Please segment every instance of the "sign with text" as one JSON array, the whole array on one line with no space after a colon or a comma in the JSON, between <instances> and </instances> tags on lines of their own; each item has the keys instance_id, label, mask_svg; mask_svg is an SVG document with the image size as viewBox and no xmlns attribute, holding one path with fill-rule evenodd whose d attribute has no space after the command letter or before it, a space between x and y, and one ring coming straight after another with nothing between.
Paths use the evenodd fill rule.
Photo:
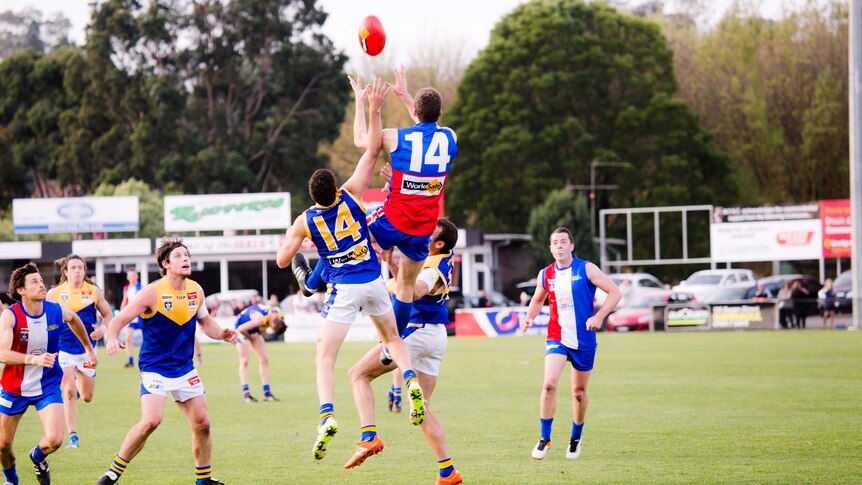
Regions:
<instances>
[{"instance_id":1,"label":"sign with text","mask_svg":"<svg viewBox=\"0 0 862 485\"><path fill-rule=\"evenodd\" d=\"M38 198L13 200L13 221L15 234L78 233L105 232L133 232L139 230L139 208L137 195L117 197Z\"/></svg>"},{"instance_id":2,"label":"sign with text","mask_svg":"<svg viewBox=\"0 0 862 485\"><path fill-rule=\"evenodd\" d=\"M849 258L851 254L851 236L852 232L851 221L851 208L849 199L837 199L820 201L820 217L822 225L823 257L830 258Z\"/></svg>"},{"instance_id":3,"label":"sign with text","mask_svg":"<svg viewBox=\"0 0 862 485\"><path fill-rule=\"evenodd\" d=\"M777 261L806 260L820 259L823 251L821 233L821 223L818 203L791 206L780 206L729 208L715 207L710 232L711 258L718 262Z\"/></svg>"},{"instance_id":4,"label":"sign with text","mask_svg":"<svg viewBox=\"0 0 862 485\"><path fill-rule=\"evenodd\" d=\"M292 224L289 192L273 193L227 194L170 196L164 197L164 223L166 232L183 232L255 229L285 229Z\"/></svg>"}]
</instances>

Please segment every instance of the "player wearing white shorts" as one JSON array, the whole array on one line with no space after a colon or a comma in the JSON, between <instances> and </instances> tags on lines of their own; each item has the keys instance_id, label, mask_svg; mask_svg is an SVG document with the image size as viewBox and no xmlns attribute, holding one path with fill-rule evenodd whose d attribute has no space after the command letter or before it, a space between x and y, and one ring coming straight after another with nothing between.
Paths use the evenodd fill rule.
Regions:
<instances>
[{"instance_id":1,"label":"player wearing white shorts","mask_svg":"<svg viewBox=\"0 0 862 485\"><path fill-rule=\"evenodd\" d=\"M382 277L378 259L370 243L365 209L360 201L370 182L381 146L380 137L381 125L380 110L389 89L379 78L363 92L370 97L370 142L351 177L338 189L333 171L323 169L316 171L309 180L309 192L315 204L301 214L287 231L285 240L277 255L277 263L280 268L287 268L296 255L306 236L315 244L323 265L322 277L329 285L322 313L324 320L319 329L316 358L316 378L320 407L320 422L317 439L313 448L314 458L319 460L325 456L328 442L338 429L334 414L333 398L335 379L334 367L338 352L352 322L360 314L369 316L377 329L380 339L388 345L395 360L404 371L405 381L411 395L411 421L419 425L425 418L423 395L410 361L409 352L398 334L394 314ZM307 280L300 274L300 284ZM364 450L371 454L381 450Z\"/></svg>"},{"instance_id":2,"label":"player wearing white shorts","mask_svg":"<svg viewBox=\"0 0 862 485\"><path fill-rule=\"evenodd\" d=\"M209 338L235 343L237 338L236 330L220 327L208 313L202 288L191 279L191 262L188 250L179 239L166 239L157 250L156 258L163 277L140 291L113 319L108 329L107 353L113 357L122 346L119 340L120 330L138 315L142 317L143 342L140 350L139 365L141 372L140 400L142 413L140 421L129 430L109 469L99 478L98 485L109 485L117 482L132 459L142 450L147 439L162 421L166 399L169 394L184 414L193 432L192 447L194 457L196 485L218 485L222 483L212 478L210 423L203 386L193 363L195 331L198 325Z\"/></svg>"},{"instance_id":3,"label":"player wearing white shorts","mask_svg":"<svg viewBox=\"0 0 862 485\"><path fill-rule=\"evenodd\" d=\"M447 302L453 267L453 249L457 241L458 233L457 227L447 219L439 219L429 247L429 254L416 280L413 295L413 310L403 336L411 357L417 377L426 397L426 418L420 427L437 458L439 474L436 485L450 485L462 483L461 474L455 469L448 450L442 424L430 408L430 398L436 386L441 362L447 346L447 335L445 325L448 321ZM372 434L368 428L375 426L375 401L371 383L376 378L396 369L395 363L384 364L378 359L384 344L380 343L370 350L348 372L363 429L362 441L380 440L375 427ZM381 254L389 263L392 275L398 275L398 269L392 260L390 250ZM361 457L355 455L345 467L351 468L362 463Z\"/></svg>"},{"instance_id":4,"label":"player wearing white shorts","mask_svg":"<svg viewBox=\"0 0 862 485\"><path fill-rule=\"evenodd\" d=\"M56 261L61 271L61 278L58 286L48 291L47 300L61 303L78 314L84 325L93 347L104 335L106 326L112 318L112 312L104 297L103 293L87 276L87 268L85 260L77 255L71 254L66 257ZM89 359L83 346L69 327L61 327L58 361L63 371L61 386L63 393L65 421L69 434L68 448L79 448L79 438L77 431L78 417L77 400L79 396L88 404L94 397L96 370L84 366ZM102 318L102 325L97 325L97 312Z\"/></svg>"}]
</instances>

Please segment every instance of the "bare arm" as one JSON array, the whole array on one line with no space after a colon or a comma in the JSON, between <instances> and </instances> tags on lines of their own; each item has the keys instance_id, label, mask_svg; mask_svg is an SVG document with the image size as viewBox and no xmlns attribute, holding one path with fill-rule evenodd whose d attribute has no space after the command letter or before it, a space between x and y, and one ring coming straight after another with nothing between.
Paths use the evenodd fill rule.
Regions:
<instances>
[{"instance_id":1,"label":"bare arm","mask_svg":"<svg viewBox=\"0 0 862 485\"><path fill-rule=\"evenodd\" d=\"M371 181L374 169L381 147L382 139L381 134L381 117L380 112L384 101L389 91L389 87L382 80L376 79L373 84L369 93L370 101L370 115L368 137L369 142L365 152L356 167L352 176L344 183L343 187L357 198L361 198Z\"/></svg>"},{"instance_id":2,"label":"bare arm","mask_svg":"<svg viewBox=\"0 0 862 485\"><path fill-rule=\"evenodd\" d=\"M414 101L407 88L406 71L404 65L402 64L393 69L396 82L392 87L393 92L399 99L403 103L409 114L415 123L419 123L419 120L415 113Z\"/></svg>"},{"instance_id":3,"label":"bare arm","mask_svg":"<svg viewBox=\"0 0 862 485\"><path fill-rule=\"evenodd\" d=\"M213 339L218 340L222 340L231 344L235 344L237 340L237 332L233 329L227 328L223 328L206 312L202 318L199 313L197 321L204 334ZM201 307L205 310L205 306Z\"/></svg>"},{"instance_id":4,"label":"bare arm","mask_svg":"<svg viewBox=\"0 0 862 485\"><path fill-rule=\"evenodd\" d=\"M286 232L286 237L277 253L276 262L277 266L281 269L287 268L293 258L299 250L306 236L305 227L305 213L301 213L295 220L293 224Z\"/></svg>"},{"instance_id":5,"label":"bare arm","mask_svg":"<svg viewBox=\"0 0 862 485\"><path fill-rule=\"evenodd\" d=\"M36 356L10 350L13 342L15 318L11 310L7 309L0 314L0 363L7 365L34 365L44 367L53 367L57 354L46 353Z\"/></svg>"},{"instance_id":6,"label":"bare arm","mask_svg":"<svg viewBox=\"0 0 862 485\"><path fill-rule=\"evenodd\" d=\"M106 350L111 357L116 354L119 348L124 348L119 339L120 331L131 321L143 313L150 309L155 308L156 302L156 296L155 289L151 286L147 286L140 291L112 319L108 327L108 339L106 343Z\"/></svg>"},{"instance_id":7,"label":"bare arm","mask_svg":"<svg viewBox=\"0 0 862 485\"><path fill-rule=\"evenodd\" d=\"M110 307L104 298L104 294L101 290L97 290L98 302L96 308L102 317L102 323L100 326L96 326L89 336L94 340L99 340L104 336L109 325L113 317Z\"/></svg>"},{"instance_id":8,"label":"bare arm","mask_svg":"<svg viewBox=\"0 0 862 485\"><path fill-rule=\"evenodd\" d=\"M587 277L593 285L608 293L605 301L595 314L587 320L586 325L587 330L596 330L600 329L604 320L615 308L619 302L622 296L621 292L614 282L593 263L587 263L586 268Z\"/></svg>"},{"instance_id":9,"label":"bare arm","mask_svg":"<svg viewBox=\"0 0 862 485\"><path fill-rule=\"evenodd\" d=\"M355 102L355 114L353 127L354 131L354 143L357 148L367 148L367 133L364 106L368 94L368 90L362 86L362 79L358 75L355 79L348 75L348 79L354 92Z\"/></svg>"},{"instance_id":10,"label":"bare arm","mask_svg":"<svg viewBox=\"0 0 862 485\"><path fill-rule=\"evenodd\" d=\"M536 288L529 305L526 318L521 324L521 331L523 332L532 326L534 320L540 313L548 294L544 287L540 283Z\"/></svg>"},{"instance_id":11,"label":"bare arm","mask_svg":"<svg viewBox=\"0 0 862 485\"><path fill-rule=\"evenodd\" d=\"M235 329L237 332L248 338L251 338L249 331L264 325L263 319L263 315L258 312L252 312L249 321L244 323Z\"/></svg>"}]
</instances>

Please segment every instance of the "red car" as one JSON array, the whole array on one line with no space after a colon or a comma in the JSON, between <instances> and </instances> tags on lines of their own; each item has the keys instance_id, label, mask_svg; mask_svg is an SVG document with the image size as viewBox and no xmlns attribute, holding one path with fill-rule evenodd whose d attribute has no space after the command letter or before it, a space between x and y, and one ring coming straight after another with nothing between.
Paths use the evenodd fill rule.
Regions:
<instances>
[{"instance_id":1,"label":"red car","mask_svg":"<svg viewBox=\"0 0 862 485\"><path fill-rule=\"evenodd\" d=\"M610 332L643 331L649 331L649 326L654 306L662 306L672 303L684 303L696 301L695 297L692 293L670 290L643 290L632 294L618 305L617 310L610 314L606 321L606 330Z\"/></svg>"}]
</instances>

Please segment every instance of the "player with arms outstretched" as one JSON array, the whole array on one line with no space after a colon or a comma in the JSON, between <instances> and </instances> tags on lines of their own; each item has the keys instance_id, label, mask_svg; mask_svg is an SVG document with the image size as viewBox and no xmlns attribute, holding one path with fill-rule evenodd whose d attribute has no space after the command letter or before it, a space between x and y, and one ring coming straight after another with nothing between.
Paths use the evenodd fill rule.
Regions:
<instances>
[{"instance_id":1,"label":"player with arms outstretched","mask_svg":"<svg viewBox=\"0 0 862 485\"><path fill-rule=\"evenodd\" d=\"M117 482L130 462L143 448L147 439L162 422L166 398L169 393L187 419L193 433L192 444L195 466L195 485L218 485L222 483L212 478L210 422L203 385L193 362L195 331L198 325L209 338L235 343L237 338L236 330L220 327L208 313L202 288L191 279L191 259L187 248L180 239L165 239L156 251L156 257L162 278L142 289L113 319L108 329L107 353L113 357L122 346L118 337L122 328L138 315L142 316L143 340L140 352L139 365L141 373L140 397L141 403L141 419L126 435L110 467L98 481L98 485L110 485Z\"/></svg>"},{"instance_id":2,"label":"player with arms outstretched","mask_svg":"<svg viewBox=\"0 0 862 485\"><path fill-rule=\"evenodd\" d=\"M574 246L571 230L560 226L551 234L549 249L555 261L539 273L536 290L529 305L527 317L521 324L521 331L528 329L539 314L545 301L549 296L550 316L545 355L543 387L540 398L540 438L531 455L536 460L543 459L551 445L551 429L556 407L556 393L560 377L567 361L572 363L573 423L566 458L577 459L581 452L581 437L588 403L587 388L596 353L596 331L600 329L604 320L621 299L621 292L611 279L594 264L573 256ZM597 312L593 310L594 293L597 287L607 292L607 298Z\"/></svg>"},{"instance_id":3,"label":"player with arms outstretched","mask_svg":"<svg viewBox=\"0 0 862 485\"><path fill-rule=\"evenodd\" d=\"M112 319L112 312L104 297L103 291L94 284L87 275L86 261L78 255L71 254L66 257L56 261L61 270L61 278L58 286L48 291L47 300L57 303L62 303L76 313L82 321L94 347L105 333L105 329ZM78 396L86 402L90 403L94 395L96 371L83 365L89 360L84 347L69 326L61 326L59 363L63 371L63 379L61 385L63 392L65 420L70 435L67 448L79 448L79 440L77 432L78 417L77 400ZM102 318L102 325L97 325L97 312Z\"/></svg>"},{"instance_id":4,"label":"player with arms outstretched","mask_svg":"<svg viewBox=\"0 0 862 485\"><path fill-rule=\"evenodd\" d=\"M286 268L297 254L304 239L308 237L316 246L321 259L322 277L329 285L322 313L324 320L319 329L316 359L316 378L320 407L320 421L317 440L313 448L314 459L325 457L327 445L338 429L334 414L333 399L335 380L334 367L338 352L354 319L361 313L370 317L376 328L380 339L390 347L394 359L403 371L411 401L411 421L418 426L425 418L425 414L422 390L413 371L408 349L399 336L391 304L381 274L380 265L369 238L365 209L360 201L371 180L380 148L380 109L390 89L379 79L367 88L371 114L369 143L352 176L338 189L334 173L326 169L316 170L309 182L309 192L315 205L303 212L287 231L285 240L278 252L276 262L280 268ZM378 453L380 449L365 448L361 442L356 452L368 455ZM304 283L308 275L298 275L298 282Z\"/></svg>"},{"instance_id":5,"label":"player with arms outstretched","mask_svg":"<svg viewBox=\"0 0 862 485\"><path fill-rule=\"evenodd\" d=\"M414 284L427 256L431 235L436 226L443 197L444 186L453 161L457 154L457 139L453 130L437 125L442 113L442 97L436 89L429 87L420 89L414 99L409 96L404 66L395 69L396 84L391 89L404 104L417 124L410 128L396 129L383 129L379 142L391 153L392 176L389 182L390 192L382 207L373 214L369 229L375 240L384 251L397 246L404 257L400 264L393 307L400 332L404 330L412 310ZM372 142L370 133L365 135L365 120L361 81L351 79L356 99L356 113L354 123L354 143L359 147L365 147Z\"/></svg>"}]
</instances>

